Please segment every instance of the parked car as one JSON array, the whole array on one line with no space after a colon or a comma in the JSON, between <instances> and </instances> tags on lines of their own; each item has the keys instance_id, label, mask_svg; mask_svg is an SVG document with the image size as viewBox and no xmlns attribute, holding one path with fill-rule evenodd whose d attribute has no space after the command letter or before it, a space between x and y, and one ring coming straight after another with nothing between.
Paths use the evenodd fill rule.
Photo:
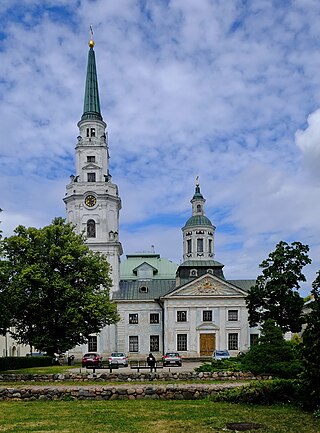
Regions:
<instances>
[{"instance_id":1,"label":"parked car","mask_svg":"<svg viewBox=\"0 0 320 433\"><path fill-rule=\"evenodd\" d=\"M163 366L173 365L182 366L182 359L178 352L167 352L163 358Z\"/></svg>"},{"instance_id":2,"label":"parked car","mask_svg":"<svg viewBox=\"0 0 320 433\"><path fill-rule=\"evenodd\" d=\"M102 364L102 356L95 352L89 352L85 354L82 359L82 367L100 367Z\"/></svg>"},{"instance_id":3,"label":"parked car","mask_svg":"<svg viewBox=\"0 0 320 433\"><path fill-rule=\"evenodd\" d=\"M108 359L110 365L111 364L118 364L119 366L121 365L125 367L129 366L128 365L128 358L126 354L122 352L112 352Z\"/></svg>"},{"instance_id":4,"label":"parked car","mask_svg":"<svg viewBox=\"0 0 320 433\"><path fill-rule=\"evenodd\" d=\"M219 360L228 359L230 358L230 354L229 354L228 350L215 350L212 355L212 358L215 360Z\"/></svg>"}]
</instances>

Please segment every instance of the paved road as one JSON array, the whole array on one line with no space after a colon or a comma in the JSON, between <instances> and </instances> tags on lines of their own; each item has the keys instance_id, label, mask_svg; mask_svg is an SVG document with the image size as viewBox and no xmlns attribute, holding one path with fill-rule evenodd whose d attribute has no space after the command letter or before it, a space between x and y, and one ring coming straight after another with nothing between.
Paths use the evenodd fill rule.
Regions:
<instances>
[{"instance_id":1,"label":"paved road","mask_svg":"<svg viewBox=\"0 0 320 433\"><path fill-rule=\"evenodd\" d=\"M202 364L202 362L186 361L184 361L181 367L176 366L166 367L158 371L183 372L187 372L192 371L196 368ZM115 369L112 371L116 372L120 372L127 373L137 371L134 369L129 368L131 367L120 367L119 369ZM92 372L92 369L80 368L74 368L76 369L68 370L76 373L83 372ZM96 373L109 372L109 369L95 369ZM146 370L140 370L143 371L148 371Z\"/></svg>"}]
</instances>

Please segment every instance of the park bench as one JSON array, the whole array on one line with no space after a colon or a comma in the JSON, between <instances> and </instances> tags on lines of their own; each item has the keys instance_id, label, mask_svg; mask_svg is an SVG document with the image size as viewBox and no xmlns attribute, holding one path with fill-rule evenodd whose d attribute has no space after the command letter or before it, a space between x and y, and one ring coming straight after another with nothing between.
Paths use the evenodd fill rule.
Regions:
<instances>
[{"instance_id":1,"label":"park bench","mask_svg":"<svg viewBox=\"0 0 320 433\"><path fill-rule=\"evenodd\" d=\"M130 361L130 368L133 369L137 370L138 373L141 370L150 370L150 372L154 370L156 373L157 369L162 369L163 367L163 366L162 362L158 363L156 362L155 366L154 367L150 367L147 363L146 361L141 361L137 360L139 361Z\"/></svg>"}]
</instances>

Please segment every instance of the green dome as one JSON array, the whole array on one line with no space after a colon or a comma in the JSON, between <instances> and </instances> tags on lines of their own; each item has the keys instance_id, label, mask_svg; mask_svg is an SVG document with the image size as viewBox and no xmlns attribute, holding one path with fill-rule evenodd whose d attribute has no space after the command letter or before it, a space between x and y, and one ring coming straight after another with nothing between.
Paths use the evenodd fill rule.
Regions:
<instances>
[{"instance_id":1,"label":"green dome","mask_svg":"<svg viewBox=\"0 0 320 433\"><path fill-rule=\"evenodd\" d=\"M208 226L208 225L213 227L212 223L211 222L206 216L202 215L194 215L188 219L185 225L185 227L192 226L196 226L203 225Z\"/></svg>"}]
</instances>

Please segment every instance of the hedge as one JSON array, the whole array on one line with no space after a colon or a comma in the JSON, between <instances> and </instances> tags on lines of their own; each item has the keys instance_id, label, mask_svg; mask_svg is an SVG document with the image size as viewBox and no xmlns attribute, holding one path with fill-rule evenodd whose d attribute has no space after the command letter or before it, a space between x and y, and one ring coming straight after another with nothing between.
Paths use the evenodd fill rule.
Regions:
<instances>
[{"instance_id":1,"label":"hedge","mask_svg":"<svg viewBox=\"0 0 320 433\"><path fill-rule=\"evenodd\" d=\"M37 367L48 366L52 365L52 357L45 356L29 357L0 357L0 371L14 370L18 369L27 368Z\"/></svg>"}]
</instances>

